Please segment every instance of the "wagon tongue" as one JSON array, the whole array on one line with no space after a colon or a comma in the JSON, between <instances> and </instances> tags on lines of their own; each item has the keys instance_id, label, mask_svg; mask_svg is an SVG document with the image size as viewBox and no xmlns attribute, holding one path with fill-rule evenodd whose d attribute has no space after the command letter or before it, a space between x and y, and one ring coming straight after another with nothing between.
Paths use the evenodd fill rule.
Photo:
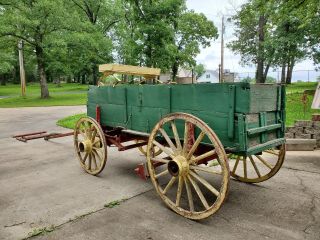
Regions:
<instances>
[{"instance_id":1,"label":"wagon tongue","mask_svg":"<svg viewBox=\"0 0 320 240\"><path fill-rule=\"evenodd\" d=\"M25 133L23 134L15 135L12 137L19 141L26 142L29 140L31 140L43 138L44 140L48 140L51 139L64 137L73 135L74 133L75 132L61 133L48 133L45 131L41 131L39 132Z\"/></svg>"}]
</instances>

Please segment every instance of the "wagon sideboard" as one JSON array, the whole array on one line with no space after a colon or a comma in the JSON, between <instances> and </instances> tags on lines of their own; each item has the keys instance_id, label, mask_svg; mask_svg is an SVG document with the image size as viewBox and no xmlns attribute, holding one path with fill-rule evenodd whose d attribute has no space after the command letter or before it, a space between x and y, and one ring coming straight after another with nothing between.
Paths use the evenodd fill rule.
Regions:
<instances>
[{"instance_id":1,"label":"wagon sideboard","mask_svg":"<svg viewBox=\"0 0 320 240\"><path fill-rule=\"evenodd\" d=\"M208 124L216 133L224 146L228 148L230 152L243 152L243 154L254 154L264 150L284 143L285 101L285 91L284 86L264 84L260 85L252 85L245 83L225 83L221 84L166 85L123 85L114 87L110 86L89 86L87 108L88 116L96 118L96 107L99 106L101 111L101 117L100 122L102 126L109 127L121 127L127 129L146 133L150 133L154 127L162 117L170 113L179 112L189 113L198 117ZM183 126L178 126L178 131L183 131Z\"/></svg>"}]
</instances>

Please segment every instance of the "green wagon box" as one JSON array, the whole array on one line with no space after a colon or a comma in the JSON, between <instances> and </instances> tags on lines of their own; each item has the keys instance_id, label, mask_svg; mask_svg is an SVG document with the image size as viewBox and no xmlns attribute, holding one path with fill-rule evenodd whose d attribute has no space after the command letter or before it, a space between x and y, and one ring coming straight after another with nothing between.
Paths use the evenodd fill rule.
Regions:
<instances>
[{"instance_id":1,"label":"green wagon box","mask_svg":"<svg viewBox=\"0 0 320 240\"><path fill-rule=\"evenodd\" d=\"M161 118L170 113L180 112L189 113L201 119L209 125L218 136L223 145L233 152L241 152L250 155L284 143L285 103L285 91L283 86L279 85L254 85L246 83L234 83L232 84L225 83L221 84L165 85L123 85L114 87L110 86L90 86L88 93L88 116L96 118L96 106L100 106L101 110L101 124L110 127L120 127L141 132L150 133L153 128Z\"/></svg>"}]
</instances>

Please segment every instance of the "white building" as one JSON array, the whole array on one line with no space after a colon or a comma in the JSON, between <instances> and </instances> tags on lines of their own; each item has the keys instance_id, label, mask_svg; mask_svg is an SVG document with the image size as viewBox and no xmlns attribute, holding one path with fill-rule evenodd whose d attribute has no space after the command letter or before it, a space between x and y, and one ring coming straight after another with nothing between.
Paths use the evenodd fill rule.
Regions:
<instances>
[{"instance_id":1,"label":"white building","mask_svg":"<svg viewBox=\"0 0 320 240\"><path fill-rule=\"evenodd\" d=\"M204 74L200 76L197 80L198 83L219 83L219 72L216 70L206 70Z\"/></svg>"},{"instance_id":2,"label":"white building","mask_svg":"<svg viewBox=\"0 0 320 240\"><path fill-rule=\"evenodd\" d=\"M206 72L196 81L199 83L219 83L219 70L206 70ZM224 82L238 82L239 80L238 74L230 71L229 69L225 69L224 72Z\"/></svg>"}]
</instances>

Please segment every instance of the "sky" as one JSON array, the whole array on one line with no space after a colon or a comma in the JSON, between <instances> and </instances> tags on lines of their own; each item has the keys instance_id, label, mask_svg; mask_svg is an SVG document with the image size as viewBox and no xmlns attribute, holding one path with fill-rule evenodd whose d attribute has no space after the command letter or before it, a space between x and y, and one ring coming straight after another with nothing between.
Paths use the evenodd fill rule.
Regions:
<instances>
[{"instance_id":1,"label":"sky","mask_svg":"<svg viewBox=\"0 0 320 240\"><path fill-rule=\"evenodd\" d=\"M200 12L205 14L207 18L213 21L219 32L219 38L211 43L211 47L205 49L201 49L201 52L196 59L198 63L205 64L206 68L214 70L218 69L218 65L220 64L221 38L220 40L221 32L221 23L222 15L230 16L235 13L235 9L239 9L241 5L247 2L247 0L187 0L187 5L188 9L192 9L196 12ZM255 66L240 66L240 56L236 55L227 48L225 48L224 55L224 68L229 69L233 72L242 73L239 75L254 77ZM293 82L300 79L307 81L308 79L308 71L302 71L305 70L309 70L309 79L313 79L320 75L320 73L312 70L316 69L311 60L306 60L299 63L294 67ZM233 33L234 31L234 27L232 23L226 22L225 30L225 44L226 44L234 39ZM270 75L278 79L278 73L279 69L271 69Z\"/></svg>"}]
</instances>

